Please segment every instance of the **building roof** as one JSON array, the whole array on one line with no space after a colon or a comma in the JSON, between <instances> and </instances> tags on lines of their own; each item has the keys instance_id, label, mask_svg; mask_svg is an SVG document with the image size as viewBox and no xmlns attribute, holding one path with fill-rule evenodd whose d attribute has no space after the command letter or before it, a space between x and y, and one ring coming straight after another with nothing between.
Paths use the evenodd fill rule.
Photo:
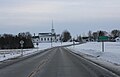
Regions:
<instances>
[{"instance_id":1,"label":"building roof","mask_svg":"<svg viewBox=\"0 0 120 77\"><path fill-rule=\"evenodd\" d=\"M51 33L40 33L37 35L42 35L46 36L47 34L47 36L53 34Z\"/></svg>"},{"instance_id":2,"label":"building roof","mask_svg":"<svg viewBox=\"0 0 120 77\"><path fill-rule=\"evenodd\" d=\"M90 37L82 37L82 39L88 39Z\"/></svg>"},{"instance_id":3,"label":"building roof","mask_svg":"<svg viewBox=\"0 0 120 77\"><path fill-rule=\"evenodd\" d=\"M58 36L60 36L60 34L55 35Z\"/></svg>"},{"instance_id":4,"label":"building roof","mask_svg":"<svg viewBox=\"0 0 120 77\"><path fill-rule=\"evenodd\" d=\"M34 36L31 38L39 38L39 36Z\"/></svg>"},{"instance_id":5,"label":"building roof","mask_svg":"<svg viewBox=\"0 0 120 77\"><path fill-rule=\"evenodd\" d=\"M120 39L120 37L116 37L115 39Z\"/></svg>"}]
</instances>

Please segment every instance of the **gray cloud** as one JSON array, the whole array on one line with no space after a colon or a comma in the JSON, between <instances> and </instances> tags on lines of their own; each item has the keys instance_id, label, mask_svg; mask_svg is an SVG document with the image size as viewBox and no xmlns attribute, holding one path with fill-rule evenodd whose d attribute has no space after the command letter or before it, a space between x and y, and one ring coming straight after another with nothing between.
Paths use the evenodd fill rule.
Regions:
<instances>
[{"instance_id":1,"label":"gray cloud","mask_svg":"<svg viewBox=\"0 0 120 77\"><path fill-rule=\"evenodd\" d=\"M35 32L33 31L39 32L41 29L41 31L46 28L50 28L51 24L51 20L54 19L55 25L57 26L59 33L60 31L60 27L62 30L65 24L67 29L68 28L73 32L77 31L78 32L83 31L83 32L91 28L93 30L101 29L107 29L105 28L109 26L106 24L109 24L110 28L114 28L115 27L117 28L120 23L119 21L120 19L120 4L119 6L120 2L119 0L0 0L0 29L6 29L4 30L0 30L2 32L4 32L7 28L8 27L12 27L10 31L12 31L12 28L14 28L18 31L20 31L24 28L21 27L25 27L24 30L29 28L30 31ZM74 30L77 29L80 28L80 30ZM37 29L40 28L39 30ZM7 31L9 31L8 29ZM91 25L93 26L90 26ZM97 26L98 25L100 26ZM15 27L16 26L18 27ZM32 30L33 29L35 30Z\"/></svg>"}]
</instances>

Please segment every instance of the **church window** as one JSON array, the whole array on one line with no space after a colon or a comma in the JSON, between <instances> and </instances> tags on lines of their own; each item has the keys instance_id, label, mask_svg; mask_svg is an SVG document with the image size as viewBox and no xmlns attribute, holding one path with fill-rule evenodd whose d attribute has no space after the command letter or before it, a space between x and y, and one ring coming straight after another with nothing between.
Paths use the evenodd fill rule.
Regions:
<instances>
[{"instance_id":1,"label":"church window","mask_svg":"<svg viewBox=\"0 0 120 77\"><path fill-rule=\"evenodd\" d=\"M44 38L44 41L46 41L46 38Z\"/></svg>"}]
</instances>

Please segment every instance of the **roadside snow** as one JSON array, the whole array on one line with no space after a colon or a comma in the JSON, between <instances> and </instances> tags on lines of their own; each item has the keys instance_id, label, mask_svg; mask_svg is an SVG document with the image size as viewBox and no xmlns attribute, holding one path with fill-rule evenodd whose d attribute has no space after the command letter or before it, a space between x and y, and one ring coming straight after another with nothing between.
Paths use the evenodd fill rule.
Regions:
<instances>
[{"instance_id":1,"label":"roadside snow","mask_svg":"<svg viewBox=\"0 0 120 77\"><path fill-rule=\"evenodd\" d=\"M101 42L90 42L86 43L79 45L69 47L67 48L71 49L76 53L81 54L79 53L84 53L85 54L93 57L99 59L109 62L119 65L120 65L120 42L105 42L105 52L102 52L101 47Z\"/></svg>"},{"instance_id":2,"label":"roadside snow","mask_svg":"<svg viewBox=\"0 0 120 77\"><path fill-rule=\"evenodd\" d=\"M0 50L0 62L6 60L18 57L20 57L22 53L22 50L20 49L10 49L8 50ZM51 48L51 43L39 43L39 44L37 47L36 44L34 44L35 48L33 49L23 49L23 56L27 56L35 53L42 52L40 51L48 48ZM64 45L68 45L73 43L71 42L67 42L60 44L62 43L58 42L56 43L52 43L52 47Z\"/></svg>"},{"instance_id":3,"label":"roadside snow","mask_svg":"<svg viewBox=\"0 0 120 77\"><path fill-rule=\"evenodd\" d=\"M9 50L0 50L0 61L2 61L13 58L20 57L22 53L22 50L20 49L11 49ZM23 56L25 56L29 55L33 53L35 53L36 49L23 49Z\"/></svg>"}]
</instances>

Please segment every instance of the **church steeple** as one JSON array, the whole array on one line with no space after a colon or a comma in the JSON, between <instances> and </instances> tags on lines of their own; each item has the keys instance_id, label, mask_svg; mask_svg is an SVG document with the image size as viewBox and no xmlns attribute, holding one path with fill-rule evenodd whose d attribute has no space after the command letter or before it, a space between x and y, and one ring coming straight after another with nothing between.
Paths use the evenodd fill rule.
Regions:
<instances>
[{"instance_id":1,"label":"church steeple","mask_svg":"<svg viewBox=\"0 0 120 77\"><path fill-rule=\"evenodd\" d=\"M54 30L53 19L52 21L52 26L51 33L54 34L55 34L55 28Z\"/></svg>"},{"instance_id":2,"label":"church steeple","mask_svg":"<svg viewBox=\"0 0 120 77\"><path fill-rule=\"evenodd\" d=\"M52 22L52 30L54 28L53 25L53 19Z\"/></svg>"}]
</instances>

